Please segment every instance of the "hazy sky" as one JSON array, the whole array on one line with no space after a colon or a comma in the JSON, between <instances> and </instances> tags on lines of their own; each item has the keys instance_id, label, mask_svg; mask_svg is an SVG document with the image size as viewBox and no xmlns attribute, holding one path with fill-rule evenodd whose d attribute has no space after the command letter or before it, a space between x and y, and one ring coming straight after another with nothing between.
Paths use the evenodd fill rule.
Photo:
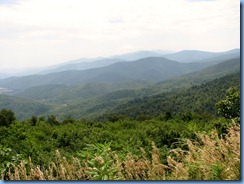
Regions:
<instances>
[{"instance_id":1,"label":"hazy sky","mask_svg":"<svg viewBox=\"0 0 244 184\"><path fill-rule=\"evenodd\" d=\"M240 1L236 0L0 0L0 68L13 67L45 66L85 57L107 56L140 50L177 50L192 49L214 51L224 51L240 47Z\"/></svg>"}]
</instances>

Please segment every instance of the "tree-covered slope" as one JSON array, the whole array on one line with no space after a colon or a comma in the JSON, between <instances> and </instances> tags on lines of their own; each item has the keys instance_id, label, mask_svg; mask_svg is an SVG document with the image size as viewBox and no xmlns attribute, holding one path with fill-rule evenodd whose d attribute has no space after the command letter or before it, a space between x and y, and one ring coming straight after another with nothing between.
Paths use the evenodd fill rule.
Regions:
<instances>
[{"instance_id":1,"label":"tree-covered slope","mask_svg":"<svg viewBox=\"0 0 244 184\"><path fill-rule=\"evenodd\" d=\"M160 82L155 85L154 85L149 88L145 88L142 92L146 95L153 94L164 92L168 92L174 90L178 90L182 88L188 88L194 85L199 85L220 77L231 74L236 72L240 72L240 57L236 57L238 58L233 58L214 65L212 66L207 67L199 71L187 74L177 77L171 78L171 79Z\"/></svg>"},{"instance_id":2,"label":"tree-covered slope","mask_svg":"<svg viewBox=\"0 0 244 184\"><path fill-rule=\"evenodd\" d=\"M0 95L0 109L9 109L13 110L16 115L17 118L21 120L22 119L33 116L33 115L38 116L40 116L50 111L51 107L48 105L44 105L44 104L23 98L10 96L4 95Z\"/></svg>"},{"instance_id":3,"label":"tree-covered slope","mask_svg":"<svg viewBox=\"0 0 244 184\"><path fill-rule=\"evenodd\" d=\"M115 113L127 114L126 108L128 111L128 115L132 115L133 113L138 114L143 103L148 104L143 106L146 111L141 110L141 114L146 113L144 114L152 113L148 105L155 106L154 101L158 101L156 94L161 95L161 98L165 100L164 108L155 109L151 108L153 112L157 113L172 109L172 103L168 102L171 99L170 94L174 96L177 100L181 94L178 93L187 91L191 86L197 86L220 77L240 71L240 58L235 58L204 69L197 72L184 75L156 84L151 85L145 89L145 86L149 82L135 81L115 83L92 83L77 85L61 85L54 84L50 85L36 86L27 89L21 92L16 92L12 95L18 95L27 98L37 100L41 103L28 100L29 103L32 102L38 106L44 103L48 106L51 105L52 108L46 110L41 113L36 113L39 115L53 114L60 118L64 118L70 116L77 118L84 117L95 118L106 114ZM179 109L185 107L184 103L188 104L189 102L182 101L182 103L176 103ZM20 111L22 118L26 112L26 118L29 111L23 111L20 109L15 109ZM7 107L13 106L12 101L9 101ZM25 104L23 97L22 99L18 104ZM193 106L197 108L201 108L198 104ZM213 111L212 106L208 111ZM185 110L191 110L188 106ZM2 108L6 108L6 106L1 106ZM223 91L227 90L226 86ZM218 91L216 91L216 95L218 95ZM205 97L204 93L201 95ZM207 94L211 96L213 94ZM208 101L206 97L206 103ZM149 101L143 101L147 99ZM222 82L225 83L224 79Z\"/></svg>"},{"instance_id":4,"label":"tree-covered slope","mask_svg":"<svg viewBox=\"0 0 244 184\"><path fill-rule=\"evenodd\" d=\"M132 90L141 88L149 85L151 83L149 83L145 81L126 81L128 82L123 82L114 84L106 83L91 83L72 86L51 84L40 86L36 86L28 88L20 92L15 92L11 93L11 95L23 97L49 103L53 103L60 104L72 102L82 99L90 98L91 97L98 96L113 92L114 91L128 89Z\"/></svg>"},{"instance_id":5,"label":"tree-covered slope","mask_svg":"<svg viewBox=\"0 0 244 184\"><path fill-rule=\"evenodd\" d=\"M158 95L145 95L145 92L142 90L120 90L109 93L102 95L89 98L82 100L78 100L74 102L66 105L67 106L54 109L51 112L61 118L64 118L70 116L77 118L85 117L91 119L105 119L113 114L127 116L135 118L136 117L143 114L153 116L158 115L167 111L171 111L173 113L180 113L190 111L205 111L212 114L216 113L215 103L222 98L225 94L227 89L232 86L239 86L240 82L240 73L235 73L219 78L198 86L194 86L189 88L183 88L169 92L156 93Z\"/></svg>"},{"instance_id":6,"label":"tree-covered slope","mask_svg":"<svg viewBox=\"0 0 244 184\"><path fill-rule=\"evenodd\" d=\"M174 113L195 112L207 112L212 114L216 113L215 104L221 99L225 96L226 92L230 87L235 86L238 88L240 87L240 72L228 75L214 80L206 83L199 86L193 86L188 89L182 89L178 91L170 92L147 97L137 98L125 104L121 105L108 113L133 117L136 117L140 115L147 115L154 116L168 112Z\"/></svg>"},{"instance_id":7,"label":"tree-covered slope","mask_svg":"<svg viewBox=\"0 0 244 184\"><path fill-rule=\"evenodd\" d=\"M116 107L126 105L135 99L135 101L149 98L154 95L158 94L162 95L166 92L169 92L173 94L189 89L192 85L200 85L207 82L215 79L219 77L224 76L227 74L232 74L236 72L240 71L240 62L239 58L237 59L229 60L194 73L189 74L178 78L168 80L164 82L141 89L120 89L116 90L106 93L101 93L90 97L85 99L75 98L75 101L68 103L67 106L62 106L54 109L50 112L62 118L68 116L77 117L75 118L85 117L92 118L100 116L111 113L116 113ZM128 114L133 113L134 110L137 111L137 109L130 109ZM170 104L166 104L165 103L166 107L170 107ZM184 103L181 103L180 105L184 106ZM227 90L227 86L223 91ZM218 91L216 91L216 95L218 95ZM167 100L170 98L166 98ZM213 108L214 104L211 108ZM145 107L149 109L149 107ZM119 111L121 110L119 107ZM213 111L213 109L210 110Z\"/></svg>"}]
</instances>

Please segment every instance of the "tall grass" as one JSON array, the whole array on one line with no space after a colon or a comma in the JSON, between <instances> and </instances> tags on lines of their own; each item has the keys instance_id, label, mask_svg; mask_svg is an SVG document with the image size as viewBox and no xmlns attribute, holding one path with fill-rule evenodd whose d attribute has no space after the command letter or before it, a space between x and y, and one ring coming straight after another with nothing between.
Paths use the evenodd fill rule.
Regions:
<instances>
[{"instance_id":1,"label":"tall grass","mask_svg":"<svg viewBox=\"0 0 244 184\"><path fill-rule=\"evenodd\" d=\"M23 161L18 165L14 166L13 170L9 170L6 177L10 180L240 180L240 126L233 123L228 132L224 137L218 136L217 131L212 131L211 135L203 134L197 134L199 138L199 142L194 142L188 139L186 142L188 148L187 150L177 149L171 150L170 154L167 158L167 164L162 164L160 157L159 149L152 143L152 151L150 152L151 158L145 157L146 153L142 148L140 156L129 154L125 156L118 155L106 146L100 145L94 147L91 156L88 149L87 154L81 158L73 158L70 162L60 155L59 151L56 151L56 161L49 164L48 168L42 168L33 164L32 163L30 158L28 162ZM94 148L97 150L94 154Z\"/></svg>"},{"instance_id":2,"label":"tall grass","mask_svg":"<svg viewBox=\"0 0 244 184\"><path fill-rule=\"evenodd\" d=\"M168 156L168 164L172 172L169 177L169 179L195 180L240 180L240 127L233 122L233 124L225 138L218 136L217 131L212 131L211 135L201 134L197 134L201 142L192 142L191 140L187 140L189 151L186 152L182 150L173 150L178 160L175 160Z\"/></svg>"}]
</instances>

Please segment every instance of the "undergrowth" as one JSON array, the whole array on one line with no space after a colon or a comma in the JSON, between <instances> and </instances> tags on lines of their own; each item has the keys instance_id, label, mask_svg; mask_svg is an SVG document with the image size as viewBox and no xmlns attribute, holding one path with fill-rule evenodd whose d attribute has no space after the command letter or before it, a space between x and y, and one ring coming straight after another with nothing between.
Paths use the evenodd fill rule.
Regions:
<instances>
[{"instance_id":1,"label":"undergrowth","mask_svg":"<svg viewBox=\"0 0 244 184\"><path fill-rule=\"evenodd\" d=\"M56 154L56 161L48 164L48 167L41 167L32 163L31 158L29 158L29 161L23 160L18 164L15 165L4 174L2 174L2 179L13 180L240 180L240 126L233 122L227 134L223 136L219 136L215 130L210 134L197 134L199 141L195 142L189 139L184 140L186 145L184 150L179 148L171 150L167 158L167 163L163 164L162 158L160 158L160 153L158 148L152 142L152 148L149 159L145 150L141 148L141 155L133 155L131 152L125 155L112 151L109 144L100 144L90 145L79 153L77 157L73 158L69 161L64 157L60 153L57 149Z\"/></svg>"}]
</instances>

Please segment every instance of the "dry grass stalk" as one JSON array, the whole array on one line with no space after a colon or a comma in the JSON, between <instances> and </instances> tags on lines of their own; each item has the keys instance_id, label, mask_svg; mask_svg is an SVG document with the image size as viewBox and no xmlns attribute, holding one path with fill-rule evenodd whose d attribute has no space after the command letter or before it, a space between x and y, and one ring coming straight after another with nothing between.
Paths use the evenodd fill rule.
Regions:
<instances>
[{"instance_id":1,"label":"dry grass stalk","mask_svg":"<svg viewBox=\"0 0 244 184\"><path fill-rule=\"evenodd\" d=\"M123 173L123 177L127 180L165 180L166 178L166 171L168 168L167 166L163 165L161 159L160 161L159 151L157 147L156 147L154 143L152 143L151 159L150 159L145 156L146 152L141 147L142 156L143 157L139 159L138 157L130 155L128 155L126 159L123 163L124 164Z\"/></svg>"},{"instance_id":2,"label":"dry grass stalk","mask_svg":"<svg viewBox=\"0 0 244 184\"><path fill-rule=\"evenodd\" d=\"M14 167L14 171L15 172L11 173L10 169L8 173L10 180L76 180L78 179L83 180L89 178L85 173L85 168L83 168L80 164L80 160L76 158L73 158L72 162L68 163L65 157L61 158L60 154L57 150L56 154L57 162L55 163L51 162L47 169L43 168L41 170L40 166L34 166L31 161L31 158L27 164L26 164L22 161L19 165ZM25 171L28 170L25 168L29 168L29 172Z\"/></svg>"},{"instance_id":3,"label":"dry grass stalk","mask_svg":"<svg viewBox=\"0 0 244 184\"><path fill-rule=\"evenodd\" d=\"M115 179L116 178L128 180L211 180L215 179L224 180L240 180L240 127L234 123L225 137L219 137L216 131L213 131L211 135L202 134L198 134L201 144L187 139L187 143L189 150L187 151L179 149L171 150L176 156L174 160L170 155L167 159L167 165L162 164L158 148L152 143L151 159L147 158L145 150L141 149L142 157L130 154L127 155L124 161L121 161L119 157L115 155L111 158L113 161L111 167L117 168ZM70 164L57 150L56 155L56 162L51 162L46 169L33 165L30 158L28 163L21 162L20 164L14 167L14 172L9 170L8 175L10 180L92 180L92 175L87 174L97 170L86 164L88 161L86 160L82 162L77 158L73 158ZM95 157L96 162L102 164L107 161L99 157Z\"/></svg>"},{"instance_id":4,"label":"dry grass stalk","mask_svg":"<svg viewBox=\"0 0 244 184\"><path fill-rule=\"evenodd\" d=\"M207 180L212 179L235 180L240 180L240 127L234 123L230 129L229 128L229 133L224 137L226 138L219 137L216 131L212 132L211 136L204 134L198 134L198 136L202 142L203 145L201 147L198 143L194 143L188 139L187 143L189 150L186 155L182 158L183 165L180 165L169 158L168 161L170 166L173 168L172 177L185 179L187 180L192 179ZM183 175L179 175L179 170L183 171L182 168L183 166L187 171L182 172ZM177 155L182 155L181 153Z\"/></svg>"}]
</instances>

